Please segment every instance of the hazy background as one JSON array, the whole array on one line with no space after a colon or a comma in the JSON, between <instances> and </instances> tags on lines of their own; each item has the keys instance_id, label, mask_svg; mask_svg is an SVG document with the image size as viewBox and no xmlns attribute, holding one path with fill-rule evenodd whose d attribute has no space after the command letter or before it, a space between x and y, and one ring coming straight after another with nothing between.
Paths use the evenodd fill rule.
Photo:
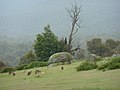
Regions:
<instances>
[{"instance_id":1,"label":"hazy background","mask_svg":"<svg viewBox=\"0 0 120 90\"><path fill-rule=\"evenodd\" d=\"M66 8L70 8L71 6L71 2L74 0L0 0L0 34L5 35L11 37L19 38L22 37L27 38L31 38L33 39L37 33L41 33L43 31L43 27L47 25L48 24L52 25L51 26L52 31L57 35L61 37L63 36L63 37L68 35L70 24L70 19L65 9ZM81 20L82 21L81 24L82 26L79 33L80 37L80 38L85 37L85 38L93 36L97 36L106 37L106 36L115 37L113 36L120 38L119 33L120 35L120 0L76 0L76 1L78 5L82 5Z\"/></svg>"},{"instance_id":2,"label":"hazy background","mask_svg":"<svg viewBox=\"0 0 120 90\"><path fill-rule=\"evenodd\" d=\"M44 27L48 24L50 24L52 30L59 38L64 37L68 37L68 35L70 28L71 23L70 22L70 18L67 12L66 13L66 8L71 8L71 4L74 0L0 0L0 61L3 61L8 63L8 64L13 66L18 64L19 63L19 59L30 50L34 47L32 47L36 34L41 33L42 33ZM74 38L75 39L74 44L80 41L82 45L83 48L86 49L85 45L86 41L86 40L94 38L99 37L103 39L107 39L109 38L116 39L120 40L120 0L76 0L77 4L82 6L81 17L81 27L78 33Z\"/></svg>"}]
</instances>

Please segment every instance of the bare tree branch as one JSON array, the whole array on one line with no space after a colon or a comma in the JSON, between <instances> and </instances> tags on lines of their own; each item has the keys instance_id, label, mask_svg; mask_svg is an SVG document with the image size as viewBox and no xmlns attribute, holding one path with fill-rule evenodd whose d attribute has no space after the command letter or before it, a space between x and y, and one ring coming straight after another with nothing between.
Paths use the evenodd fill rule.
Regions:
<instances>
[{"instance_id":1,"label":"bare tree branch","mask_svg":"<svg viewBox=\"0 0 120 90\"><path fill-rule=\"evenodd\" d=\"M80 49L80 45L82 44L78 43L78 46L70 51L73 51L71 52L79 50L80 51L81 47Z\"/></svg>"},{"instance_id":2,"label":"bare tree branch","mask_svg":"<svg viewBox=\"0 0 120 90\"><path fill-rule=\"evenodd\" d=\"M69 35L68 42L68 52L70 52L71 54L72 50L71 51L72 47L73 35L75 35L78 31L80 28L80 24L78 24L79 20L80 20L81 8L82 7L78 7L78 6L75 1L74 3L73 1L72 6L70 9L66 9L66 10L68 13L71 19L71 29L69 30L71 30ZM77 48L76 47L76 49L77 49Z\"/></svg>"},{"instance_id":3,"label":"bare tree branch","mask_svg":"<svg viewBox=\"0 0 120 90\"><path fill-rule=\"evenodd\" d=\"M76 30L73 34L72 32L72 36L76 34L77 33L79 28L76 28Z\"/></svg>"}]
</instances>

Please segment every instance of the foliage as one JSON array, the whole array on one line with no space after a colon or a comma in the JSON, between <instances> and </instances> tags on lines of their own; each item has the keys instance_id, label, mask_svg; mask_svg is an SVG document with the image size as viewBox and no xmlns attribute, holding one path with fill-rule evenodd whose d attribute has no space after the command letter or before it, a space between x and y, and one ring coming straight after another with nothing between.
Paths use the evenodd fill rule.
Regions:
<instances>
[{"instance_id":1,"label":"foliage","mask_svg":"<svg viewBox=\"0 0 120 90\"><path fill-rule=\"evenodd\" d=\"M100 66L99 64L97 69L100 70L106 69L110 70L115 69L120 69L120 57L113 57L115 58L111 58L108 62L107 60L106 62L101 64ZM104 59L104 61L105 61L105 60Z\"/></svg>"},{"instance_id":2,"label":"foliage","mask_svg":"<svg viewBox=\"0 0 120 90\"><path fill-rule=\"evenodd\" d=\"M111 59L109 63L108 69L110 70L115 69L120 69L120 57L115 57Z\"/></svg>"},{"instance_id":3,"label":"foliage","mask_svg":"<svg viewBox=\"0 0 120 90\"><path fill-rule=\"evenodd\" d=\"M60 41L59 43L57 36L56 37L52 31L51 32L50 25L48 25L48 26L44 28L44 32L41 34L36 35L35 46L34 44L35 53L37 57L37 60L41 60L42 62L42 60L47 61L49 57L53 54L57 52L59 52L63 50L62 48L64 48L60 45Z\"/></svg>"},{"instance_id":4,"label":"foliage","mask_svg":"<svg viewBox=\"0 0 120 90\"><path fill-rule=\"evenodd\" d=\"M98 68L96 69L101 70L106 68L102 65L104 65L109 62L109 61L105 59L101 61L99 61L97 62Z\"/></svg>"},{"instance_id":5,"label":"foliage","mask_svg":"<svg viewBox=\"0 0 120 90\"><path fill-rule=\"evenodd\" d=\"M22 70L28 65L26 64L21 64L23 65L19 65L14 69L18 70Z\"/></svg>"},{"instance_id":6,"label":"foliage","mask_svg":"<svg viewBox=\"0 0 120 90\"><path fill-rule=\"evenodd\" d=\"M32 62L23 68L26 69L30 69L36 67L43 67L48 65L48 63L43 61L34 61Z\"/></svg>"},{"instance_id":7,"label":"foliage","mask_svg":"<svg viewBox=\"0 0 120 90\"><path fill-rule=\"evenodd\" d=\"M120 69L120 63L114 63L108 66L108 70L119 69Z\"/></svg>"},{"instance_id":8,"label":"foliage","mask_svg":"<svg viewBox=\"0 0 120 90\"><path fill-rule=\"evenodd\" d=\"M95 60L96 60L96 62L104 60L103 59L103 58L99 56L97 56Z\"/></svg>"},{"instance_id":9,"label":"foliage","mask_svg":"<svg viewBox=\"0 0 120 90\"><path fill-rule=\"evenodd\" d=\"M100 67L99 65L97 69L100 70L106 69L110 64L111 63L107 62L103 64L100 65Z\"/></svg>"},{"instance_id":10,"label":"foliage","mask_svg":"<svg viewBox=\"0 0 120 90\"><path fill-rule=\"evenodd\" d=\"M77 71L81 71L94 69L97 68L97 65L94 63L86 61L82 62L79 66L76 67Z\"/></svg>"},{"instance_id":11,"label":"foliage","mask_svg":"<svg viewBox=\"0 0 120 90\"><path fill-rule=\"evenodd\" d=\"M2 68L1 73L11 72L14 71L14 68L10 67L7 67L3 69Z\"/></svg>"},{"instance_id":12,"label":"foliage","mask_svg":"<svg viewBox=\"0 0 120 90\"><path fill-rule=\"evenodd\" d=\"M116 49L117 46L120 45L120 41L116 41L112 39L108 39L108 41L107 39L105 43L106 45L106 46L110 48L112 50Z\"/></svg>"},{"instance_id":13,"label":"foliage","mask_svg":"<svg viewBox=\"0 0 120 90\"><path fill-rule=\"evenodd\" d=\"M120 57L113 57L111 60L111 62L116 63L120 63Z\"/></svg>"},{"instance_id":14,"label":"foliage","mask_svg":"<svg viewBox=\"0 0 120 90\"><path fill-rule=\"evenodd\" d=\"M104 44L100 38L96 38L92 39L92 40L87 42L87 48L89 52L95 54L99 56L105 57L108 56L112 56L113 54L117 52L118 54L119 52L118 53L117 49L120 44L120 41L116 41L111 39L106 40L106 41Z\"/></svg>"},{"instance_id":15,"label":"foliage","mask_svg":"<svg viewBox=\"0 0 120 90\"><path fill-rule=\"evenodd\" d=\"M27 54L20 58L20 64L27 64L33 61L35 61L35 56L32 51L29 51Z\"/></svg>"},{"instance_id":16,"label":"foliage","mask_svg":"<svg viewBox=\"0 0 120 90\"><path fill-rule=\"evenodd\" d=\"M99 56L104 56L102 55L106 54L106 52L109 52L109 48L108 48L104 45L102 44L102 40L99 38L94 38L96 39L92 39L92 40L87 42L87 47L89 48L87 48L89 52L90 52Z\"/></svg>"}]
</instances>

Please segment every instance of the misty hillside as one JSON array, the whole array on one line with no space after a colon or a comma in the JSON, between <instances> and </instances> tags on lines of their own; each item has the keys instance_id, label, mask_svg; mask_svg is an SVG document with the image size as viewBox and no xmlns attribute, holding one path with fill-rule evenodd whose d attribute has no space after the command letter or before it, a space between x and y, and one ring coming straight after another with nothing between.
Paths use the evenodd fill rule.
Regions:
<instances>
[{"instance_id":1,"label":"misty hillside","mask_svg":"<svg viewBox=\"0 0 120 90\"><path fill-rule=\"evenodd\" d=\"M18 39L11 38L4 36L0 36L0 61L2 61L9 65L13 65L11 66L16 65L19 63L19 58L21 57L27 52L32 49L32 43L30 42L25 42L21 41Z\"/></svg>"}]
</instances>

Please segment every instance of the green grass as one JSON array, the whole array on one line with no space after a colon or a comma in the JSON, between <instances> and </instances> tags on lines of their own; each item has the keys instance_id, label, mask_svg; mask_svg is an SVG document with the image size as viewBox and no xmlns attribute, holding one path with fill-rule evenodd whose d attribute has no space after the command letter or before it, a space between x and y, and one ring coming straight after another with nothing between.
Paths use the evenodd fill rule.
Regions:
<instances>
[{"instance_id":1,"label":"green grass","mask_svg":"<svg viewBox=\"0 0 120 90\"><path fill-rule=\"evenodd\" d=\"M34 72L37 69L39 69L42 71L47 73L45 73L41 74L40 78L35 78L35 77L34 73L33 73L29 76L27 76L28 69L26 72L22 71L18 71L16 72L16 76L9 75L8 73L0 74L0 90L120 90L120 69L114 70L105 71L105 72L97 70L83 71L77 72L75 68L75 67L79 65L79 62L68 65L61 65L64 66L64 70L62 72L60 69L61 66L51 67L49 68L45 67L35 68L31 70Z\"/></svg>"}]
</instances>

